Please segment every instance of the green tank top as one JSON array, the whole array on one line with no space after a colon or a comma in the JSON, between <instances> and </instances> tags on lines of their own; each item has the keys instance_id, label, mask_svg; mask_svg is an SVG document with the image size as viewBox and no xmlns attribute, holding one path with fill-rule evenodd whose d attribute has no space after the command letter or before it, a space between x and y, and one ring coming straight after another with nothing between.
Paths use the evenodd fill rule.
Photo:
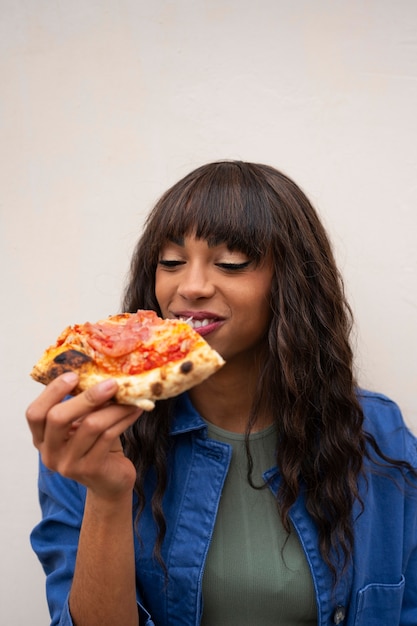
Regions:
<instances>
[{"instance_id":1,"label":"green tank top","mask_svg":"<svg viewBox=\"0 0 417 626\"><path fill-rule=\"evenodd\" d=\"M222 495L215 527L207 558L203 579L203 609L201 626L317 626L317 611L313 583L305 555L294 530L288 536L282 525L274 497L269 488L255 489L250 486L247 479L247 465L244 435L229 432L208 423L208 437L230 444L233 449L231 463ZM276 428L272 426L265 430L252 434L250 438L250 447L254 464L253 481L256 486L264 484L262 473L275 465Z\"/></svg>"}]
</instances>

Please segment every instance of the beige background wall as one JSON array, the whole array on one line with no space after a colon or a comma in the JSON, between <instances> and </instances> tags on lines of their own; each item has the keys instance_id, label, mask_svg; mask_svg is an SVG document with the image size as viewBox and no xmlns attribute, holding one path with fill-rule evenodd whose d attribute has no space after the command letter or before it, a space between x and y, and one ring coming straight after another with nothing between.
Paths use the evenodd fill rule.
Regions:
<instances>
[{"instance_id":1,"label":"beige background wall","mask_svg":"<svg viewBox=\"0 0 417 626\"><path fill-rule=\"evenodd\" d=\"M122 286L131 252L145 214L165 188L197 165L222 157L268 162L292 176L315 202L331 234L357 318L358 370L362 385L383 391L398 401L410 426L417 432L417 244L417 2L413 0L173 0L0 0L0 114L1 368L2 426L0 522L0 624L42 626L48 623L41 570L30 549L27 535L39 516L36 489L37 458L24 419L24 408L41 388L27 377L33 363L68 323L97 319L118 311Z\"/></svg>"}]
</instances>

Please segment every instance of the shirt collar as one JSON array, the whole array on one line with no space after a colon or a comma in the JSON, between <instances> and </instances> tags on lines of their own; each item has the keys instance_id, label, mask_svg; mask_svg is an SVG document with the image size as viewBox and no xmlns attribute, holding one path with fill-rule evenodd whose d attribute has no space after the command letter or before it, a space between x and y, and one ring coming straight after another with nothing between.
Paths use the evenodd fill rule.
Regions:
<instances>
[{"instance_id":1,"label":"shirt collar","mask_svg":"<svg viewBox=\"0 0 417 626\"><path fill-rule=\"evenodd\" d=\"M179 396L176 399L174 411L174 418L171 427L170 435L175 435L198 430L207 430L206 424L192 404L190 399L187 393L184 393Z\"/></svg>"}]
</instances>

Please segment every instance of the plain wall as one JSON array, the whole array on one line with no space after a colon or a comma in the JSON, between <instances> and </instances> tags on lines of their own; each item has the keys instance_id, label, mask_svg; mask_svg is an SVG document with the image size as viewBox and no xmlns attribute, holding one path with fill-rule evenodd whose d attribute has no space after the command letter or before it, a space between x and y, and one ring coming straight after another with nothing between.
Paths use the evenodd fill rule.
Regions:
<instances>
[{"instance_id":1,"label":"plain wall","mask_svg":"<svg viewBox=\"0 0 417 626\"><path fill-rule=\"evenodd\" d=\"M302 186L321 214L331 236L356 318L355 340L360 384L386 393L399 403L409 426L417 432L416 362L417 348L417 173L417 4L415 0L176 0L0 0L0 111L1 360L2 410L1 495L0 624L42 626L48 623L43 573L29 545L29 532L39 518L36 487L37 457L24 417L25 407L42 389L28 377L33 364L67 324L96 320L119 311L120 299L132 249L148 209L169 185L198 165L221 158L235 158L269 163L283 170Z\"/></svg>"}]
</instances>

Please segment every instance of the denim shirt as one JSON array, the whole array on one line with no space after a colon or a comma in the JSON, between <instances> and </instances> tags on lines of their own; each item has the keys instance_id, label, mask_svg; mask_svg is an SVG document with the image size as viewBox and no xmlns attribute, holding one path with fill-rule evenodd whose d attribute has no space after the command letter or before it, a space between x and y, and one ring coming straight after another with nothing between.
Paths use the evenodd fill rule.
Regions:
<instances>
[{"instance_id":1,"label":"denim shirt","mask_svg":"<svg viewBox=\"0 0 417 626\"><path fill-rule=\"evenodd\" d=\"M417 481L407 482L398 470L383 468L370 472L366 461L366 475L360 479L360 489L364 503L364 511L355 503L354 517L355 547L353 556L348 568L335 587L329 570L320 555L317 530L305 507L303 492L291 508L290 517L304 550L311 573L316 594L318 626L417 626ZM198 626L202 612L202 580L205 561L215 523L219 503L231 456L231 446L208 438L205 424L185 395L179 397L171 433L173 444L169 459L169 480L164 502L167 530L162 549L162 556L169 572L168 582L152 554L156 533L150 506L146 506L138 527L140 540L135 543L137 596L141 626ZM47 596L53 625L72 626L68 597L74 570L78 539L83 513L85 490L82 486L46 469L41 462L39 478L39 491L43 518L31 534L32 545L47 575ZM417 440L406 427L398 407L385 396L361 390L360 397L365 415L365 430L374 435L381 449L391 457L404 459L417 468ZM271 468L263 477L276 495L281 479L277 468Z\"/></svg>"}]
</instances>

